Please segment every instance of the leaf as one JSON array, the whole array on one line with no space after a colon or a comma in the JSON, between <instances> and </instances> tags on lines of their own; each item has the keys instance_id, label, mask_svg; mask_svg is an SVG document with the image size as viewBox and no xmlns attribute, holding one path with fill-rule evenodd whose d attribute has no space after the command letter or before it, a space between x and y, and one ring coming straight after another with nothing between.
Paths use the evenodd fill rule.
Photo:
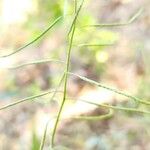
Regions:
<instances>
[{"instance_id":1,"label":"leaf","mask_svg":"<svg viewBox=\"0 0 150 150\"><path fill-rule=\"evenodd\" d=\"M80 75L69 72L68 73L68 74L73 75L80 78L81 79L89 83L97 86L108 90L118 94L124 96L128 98L133 99L133 100L146 105L150 105L150 102L145 100L142 100L136 97L123 92L112 88L108 87L97 82L88 78L81 76Z\"/></svg>"},{"instance_id":2,"label":"leaf","mask_svg":"<svg viewBox=\"0 0 150 150\"><path fill-rule=\"evenodd\" d=\"M59 22L62 17L57 17L59 18L55 19L53 23L45 30L39 35L31 41L23 46L12 52L8 54L0 56L0 58L5 57L7 57L15 54L21 51L27 47L31 45L44 36L57 22L58 24L58 20Z\"/></svg>"},{"instance_id":3,"label":"leaf","mask_svg":"<svg viewBox=\"0 0 150 150\"><path fill-rule=\"evenodd\" d=\"M7 68L10 69L16 69L24 67L30 65L34 65L46 63L53 62L60 63L64 63L64 62L59 60L53 59L44 59L42 60L38 60L25 63L23 63L23 64L11 67Z\"/></svg>"},{"instance_id":4,"label":"leaf","mask_svg":"<svg viewBox=\"0 0 150 150\"><path fill-rule=\"evenodd\" d=\"M41 94L33 95L33 96L29 96L29 97L24 98L20 100L18 100L14 102L7 105L0 107L0 111L11 107L24 102L38 98L38 97L41 97L46 95L50 93L56 92L55 90L51 90L46 92L40 93ZM58 91L57 92L58 92Z\"/></svg>"},{"instance_id":5,"label":"leaf","mask_svg":"<svg viewBox=\"0 0 150 150\"><path fill-rule=\"evenodd\" d=\"M99 24L89 25L83 26L86 27L115 27L124 26L128 25L132 23L140 16L143 11L143 8L140 8L129 20L125 22L121 22L107 23Z\"/></svg>"}]
</instances>

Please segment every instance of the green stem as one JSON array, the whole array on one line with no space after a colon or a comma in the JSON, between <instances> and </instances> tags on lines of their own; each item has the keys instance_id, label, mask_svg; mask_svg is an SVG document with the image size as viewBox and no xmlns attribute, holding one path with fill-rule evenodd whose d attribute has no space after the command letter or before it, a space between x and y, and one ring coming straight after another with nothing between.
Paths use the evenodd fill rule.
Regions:
<instances>
[{"instance_id":1,"label":"green stem","mask_svg":"<svg viewBox=\"0 0 150 150\"><path fill-rule=\"evenodd\" d=\"M74 27L71 35L71 39L68 52L67 57L67 65L64 78L65 83L64 84L64 93L62 102L59 110L58 115L56 119L56 121L53 132L52 137L52 142L51 140L52 146L53 148L54 144L54 141L57 128L59 120L61 116L62 111L65 103L67 90L67 83L68 79L67 72L69 70L70 56L72 44L74 33L75 29Z\"/></svg>"},{"instance_id":2,"label":"green stem","mask_svg":"<svg viewBox=\"0 0 150 150\"><path fill-rule=\"evenodd\" d=\"M83 0L78 10L74 19L72 23L69 31L71 34L69 45L67 56L66 67L65 71L64 84L64 92L62 102L57 116L53 131L52 135L51 144L52 148L54 146L54 142L57 128L59 121L61 117L61 114L63 110L66 99L67 90L68 74L70 63L70 59L72 46L74 37L75 29L76 20L81 9L83 4L84 0Z\"/></svg>"},{"instance_id":3,"label":"green stem","mask_svg":"<svg viewBox=\"0 0 150 150\"><path fill-rule=\"evenodd\" d=\"M79 13L82 7L84 0L82 0L81 6L80 4L78 11L77 9L77 11L75 15L72 23L70 29L68 33L68 37L69 36L71 32L76 21Z\"/></svg>"},{"instance_id":4,"label":"green stem","mask_svg":"<svg viewBox=\"0 0 150 150\"><path fill-rule=\"evenodd\" d=\"M64 72L56 88L55 89L55 90L51 98L50 99L51 102L54 98L58 90L64 79L65 75L65 74Z\"/></svg>"},{"instance_id":5,"label":"green stem","mask_svg":"<svg viewBox=\"0 0 150 150\"><path fill-rule=\"evenodd\" d=\"M44 149L44 145L46 138L47 130L49 122L49 120L46 124L43 135L42 139L39 150L43 150Z\"/></svg>"}]
</instances>

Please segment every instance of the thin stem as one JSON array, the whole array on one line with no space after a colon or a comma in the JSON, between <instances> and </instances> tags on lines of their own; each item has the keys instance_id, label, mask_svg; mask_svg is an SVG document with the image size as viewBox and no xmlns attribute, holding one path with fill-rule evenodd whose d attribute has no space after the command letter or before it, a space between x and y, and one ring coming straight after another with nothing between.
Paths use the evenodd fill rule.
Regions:
<instances>
[{"instance_id":1,"label":"thin stem","mask_svg":"<svg viewBox=\"0 0 150 150\"><path fill-rule=\"evenodd\" d=\"M134 112L146 114L150 114L150 111L140 110L136 108L134 108L122 107L116 106L105 104L99 104L92 102L87 101L85 100L81 100L80 98L80 101L82 101L86 103L91 104L98 106L105 107L106 108L110 108L116 110L121 110L125 111Z\"/></svg>"},{"instance_id":2,"label":"thin stem","mask_svg":"<svg viewBox=\"0 0 150 150\"><path fill-rule=\"evenodd\" d=\"M132 23L140 16L143 11L143 8L142 8L138 10L137 13L134 14L128 21L124 22L121 22L117 23L119 22L115 23L117 22L111 23L105 23L101 24L87 25L83 27L112 27L125 26Z\"/></svg>"},{"instance_id":3,"label":"thin stem","mask_svg":"<svg viewBox=\"0 0 150 150\"><path fill-rule=\"evenodd\" d=\"M67 83L68 77L66 72L67 72L68 69L69 71L70 54L72 45L71 42L72 44L75 29L75 27L71 35L71 39L69 47L69 50L67 56L67 65L64 78L65 83L64 84L64 93L62 102L59 110L58 115L56 119L56 121L53 132L52 137L52 143L51 141L52 144L52 148L54 145L54 141L57 128L59 120L61 116L62 111L65 103L67 91Z\"/></svg>"},{"instance_id":4,"label":"thin stem","mask_svg":"<svg viewBox=\"0 0 150 150\"><path fill-rule=\"evenodd\" d=\"M75 28L76 20L81 9L83 4L84 0L83 0L79 8L73 21L70 28L71 34L69 45L67 56L66 68L65 70L64 85L64 90L63 99L59 110L58 115L56 119L56 120L53 131L52 135L51 144L52 148L54 146L54 142L57 128L59 122L60 116L61 118L61 114L63 110L63 109L66 99L67 90L68 74L67 72L69 71L70 61L71 52L73 40L74 38Z\"/></svg>"},{"instance_id":5,"label":"thin stem","mask_svg":"<svg viewBox=\"0 0 150 150\"><path fill-rule=\"evenodd\" d=\"M58 90L64 79L65 75L65 74L64 72L59 82L57 87L56 87L54 92L51 98L50 99L51 102L54 98Z\"/></svg>"},{"instance_id":6,"label":"thin stem","mask_svg":"<svg viewBox=\"0 0 150 150\"><path fill-rule=\"evenodd\" d=\"M148 101L142 100L136 97L123 92L112 88L108 87L97 82L88 78L82 76L72 73L69 72L70 75L73 75L80 78L81 79L91 84L93 84L97 86L108 90L118 94L126 97L134 100L135 101L139 102L146 105L150 105L150 102Z\"/></svg>"},{"instance_id":7,"label":"thin stem","mask_svg":"<svg viewBox=\"0 0 150 150\"><path fill-rule=\"evenodd\" d=\"M93 121L97 121L98 119L98 121L111 118L113 115L114 114L112 109L110 109L108 113L104 115L92 116L80 116L70 117L73 119L84 120Z\"/></svg>"},{"instance_id":8,"label":"thin stem","mask_svg":"<svg viewBox=\"0 0 150 150\"><path fill-rule=\"evenodd\" d=\"M46 138L47 130L49 122L49 120L46 124L43 135L40 146L39 150L43 150L44 149L44 145Z\"/></svg>"},{"instance_id":9,"label":"thin stem","mask_svg":"<svg viewBox=\"0 0 150 150\"><path fill-rule=\"evenodd\" d=\"M16 69L20 68L31 65L35 65L40 64L52 62L60 63L64 63L64 61L62 61L54 59L44 59L42 60L38 60L25 63L23 63L23 64L11 67L7 68L10 69Z\"/></svg>"},{"instance_id":10,"label":"thin stem","mask_svg":"<svg viewBox=\"0 0 150 150\"><path fill-rule=\"evenodd\" d=\"M70 29L68 33L68 37L69 36L71 32L76 21L79 13L82 7L84 0L82 0L82 4L80 5L78 10L77 11L75 15L72 23Z\"/></svg>"},{"instance_id":11,"label":"thin stem","mask_svg":"<svg viewBox=\"0 0 150 150\"><path fill-rule=\"evenodd\" d=\"M86 43L83 43L85 44L80 44L76 46L81 47L94 47L107 46L111 46L115 44L113 43L107 43L93 44L88 43L90 44Z\"/></svg>"},{"instance_id":12,"label":"thin stem","mask_svg":"<svg viewBox=\"0 0 150 150\"><path fill-rule=\"evenodd\" d=\"M41 97L47 95L47 94L55 92L54 90L50 90L50 91L45 92L32 96L24 98L25 99L18 100L7 105L1 107L0 110L0 111L11 107L16 105L30 100L35 99L39 97ZM59 92L58 90L57 92Z\"/></svg>"},{"instance_id":13,"label":"thin stem","mask_svg":"<svg viewBox=\"0 0 150 150\"><path fill-rule=\"evenodd\" d=\"M8 54L0 56L0 58L5 57L7 57L17 53L21 51L27 47L34 43L46 34L57 22L58 24L58 20L59 22L62 17L57 17L59 18L55 19L53 23L45 30L39 35L31 41L23 46L12 52Z\"/></svg>"}]
</instances>

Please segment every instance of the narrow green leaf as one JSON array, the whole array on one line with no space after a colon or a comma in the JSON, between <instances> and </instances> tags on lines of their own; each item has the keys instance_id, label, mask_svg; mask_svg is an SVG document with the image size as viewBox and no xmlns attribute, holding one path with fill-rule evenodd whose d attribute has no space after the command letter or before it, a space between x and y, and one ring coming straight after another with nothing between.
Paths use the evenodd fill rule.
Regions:
<instances>
[{"instance_id":1,"label":"narrow green leaf","mask_svg":"<svg viewBox=\"0 0 150 150\"><path fill-rule=\"evenodd\" d=\"M132 23L140 16L143 11L143 8L142 8L138 10L129 20L125 22L121 22L107 23L99 24L89 25L83 26L86 27L111 27L124 26L128 25Z\"/></svg>"},{"instance_id":2,"label":"narrow green leaf","mask_svg":"<svg viewBox=\"0 0 150 150\"><path fill-rule=\"evenodd\" d=\"M24 102L35 99L39 97L41 97L51 93L56 92L54 90L50 90L50 91L45 92L32 96L30 96L26 98L20 99L22 100L18 100L7 105L0 107L0 110L3 110L11 107ZM59 92L58 90L57 92Z\"/></svg>"},{"instance_id":3,"label":"narrow green leaf","mask_svg":"<svg viewBox=\"0 0 150 150\"><path fill-rule=\"evenodd\" d=\"M81 47L94 47L107 46L111 46L115 44L113 43L101 43L99 44L80 44L76 46Z\"/></svg>"},{"instance_id":4,"label":"narrow green leaf","mask_svg":"<svg viewBox=\"0 0 150 150\"><path fill-rule=\"evenodd\" d=\"M93 84L97 86L108 90L114 92L118 94L126 97L134 100L135 101L139 102L146 105L150 105L150 102L148 101L142 100L136 97L123 92L112 88L108 87L97 82L88 78L82 76L69 72L70 75L73 75L80 78L81 79L91 84Z\"/></svg>"},{"instance_id":5,"label":"narrow green leaf","mask_svg":"<svg viewBox=\"0 0 150 150\"><path fill-rule=\"evenodd\" d=\"M141 110L136 108L122 107L116 106L105 104L99 104L92 102L87 101L85 100L81 100L80 98L80 101L82 101L86 103L95 105L101 107L110 108L111 109L124 111L133 112L145 114L150 114L150 111Z\"/></svg>"},{"instance_id":6,"label":"narrow green leaf","mask_svg":"<svg viewBox=\"0 0 150 150\"><path fill-rule=\"evenodd\" d=\"M30 62L24 63L23 64L11 67L7 68L10 69L16 69L24 67L30 65L34 65L46 63L53 62L60 63L64 63L64 61L62 61L54 59L44 59L42 60L38 60Z\"/></svg>"},{"instance_id":7,"label":"narrow green leaf","mask_svg":"<svg viewBox=\"0 0 150 150\"><path fill-rule=\"evenodd\" d=\"M57 22L61 20L60 19L63 17L58 17L50 26L39 35L31 41L23 46L12 52L8 54L0 56L0 58L5 57L7 57L17 53L21 51L27 47L34 43L45 35Z\"/></svg>"}]
</instances>

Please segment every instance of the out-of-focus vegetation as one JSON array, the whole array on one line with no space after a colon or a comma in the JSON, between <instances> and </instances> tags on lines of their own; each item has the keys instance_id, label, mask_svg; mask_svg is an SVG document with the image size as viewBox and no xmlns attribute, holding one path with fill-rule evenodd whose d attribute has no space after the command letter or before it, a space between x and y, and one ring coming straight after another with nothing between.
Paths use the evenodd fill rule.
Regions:
<instances>
[{"instance_id":1,"label":"out-of-focus vegetation","mask_svg":"<svg viewBox=\"0 0 150 150\"><path fill-rule=\"evenodd\" d=\"M149 35L150 17L149 10L150 4L149 0L143 0L139 1L133 0L110 0L106 1L94 0L85 1L77 20L71 55L70 71L85 77L99 82L124 92L125 91L142 99L149 103L150 96L149 92L150 86L149 72L150 68L149 55L150 51L149 40ZM15 69L7 69L24 63L28 63L43 59L53 59L65 62L68 45L68 40L67 36L70 26L75 14L74 13L75 9L74 0L62 0L58 1L50 0L28 0L24 1L14 0L2 0L0 3L0 55L8 54L25 44L29 42L41 33L59 16L63 16L62 20L57 23L53 28L35 43L12 56L4 58L0 58L0 103L1 107L20 99L30 96L39 94L50 89L56 88L64 71L65 63L54 62L50 62L34 64ZM103 120L92 121L72 118L68 119L61 119L67 117L72 117L81 115L86 116L104 115L108 111L100 107L94 106L84 102L81 99L95 103L101 104L105 103L119 107L133 108L144 111L149 111L149 106L142 105L127 98L102 88L87 83L76 76L68 75L67 99L58 128L55 141L56 149L60 150L65 149L78 150L107 150L116 149L120 150L133 149L137 150L146 149L150 149L149 138L150 138L149 119L149 115L134 112L118 111L116 109L111 117ZM28 149L35 150L39 149L45 126L49 120L46 139L44 143L44 148L49 150L51 136L55 122L55 118L58 112L62 98L63 83L58 89L59 91L51 101L53 93L19 104L4 110L0 110L0 149L5 150L24 150ZM89 27L89 25L108 23L126 23L140 8L144 8L142 14L131 24L125 26L113 27ZM82 0L77 0L77 10Z\"/></svg>"}]
</instances>

